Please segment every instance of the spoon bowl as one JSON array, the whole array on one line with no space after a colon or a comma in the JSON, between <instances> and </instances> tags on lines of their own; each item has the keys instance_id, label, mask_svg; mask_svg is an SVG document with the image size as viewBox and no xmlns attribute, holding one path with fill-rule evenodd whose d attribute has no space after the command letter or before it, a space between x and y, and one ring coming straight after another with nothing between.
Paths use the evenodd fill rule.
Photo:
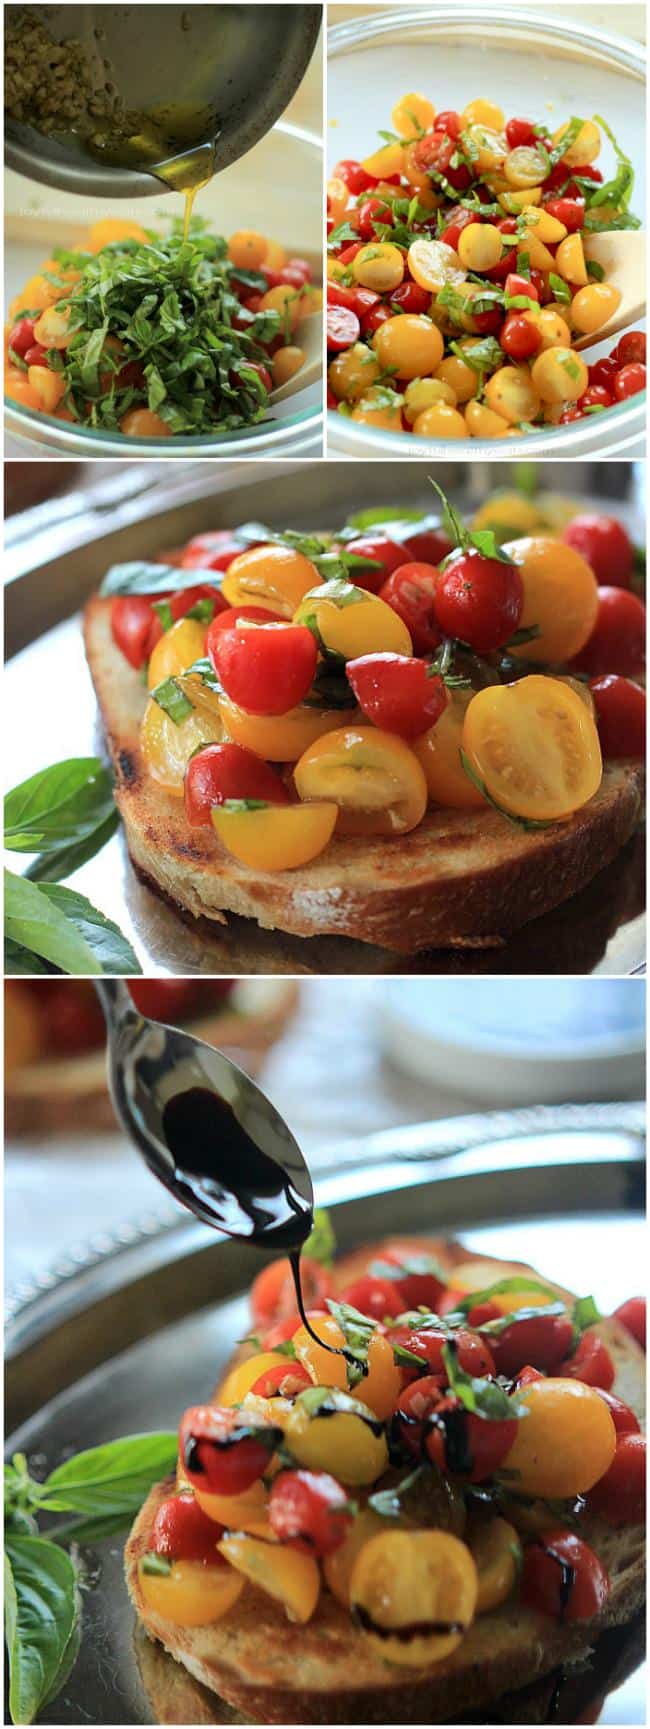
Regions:
<instances>
[{"instance_id":1,"label":"spoon bowl","mask_svg":"<svg viewBox=\"0 0 650 1729\"><path fill-rule=\"evenodd\" d=\"M113 1105L121 1125L157 1179L182 1204L204 1222L228 1235L251 1241L261 1248L295 1252L307 1238L313 1224L313 1190L306 1164L288 1125L254 1081L226 1056L190 1033L155 1022L139 1013L123 980L95 980L108 1031L108 1079Z\"/></svg>"}]
</instances>

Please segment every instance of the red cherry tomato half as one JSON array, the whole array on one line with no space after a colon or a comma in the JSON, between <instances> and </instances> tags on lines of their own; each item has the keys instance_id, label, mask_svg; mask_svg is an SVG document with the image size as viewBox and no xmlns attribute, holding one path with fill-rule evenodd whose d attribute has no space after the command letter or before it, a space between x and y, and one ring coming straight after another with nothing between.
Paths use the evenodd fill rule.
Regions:
<instances>
[{"instance_id":1,"label":"red cherry tomato half","mask_svg":"<svg viewBox=\"0 0 650 1729\"><path fill-rule=\"evenodd\" d=\"M439 645L442 635L437 619L435 607L435 594L439 573L437 568L425 561L403 562L394 570L379 592L379 597L392 607L401 618L409 631L415 653L421 655L432 653Z\"/></svg>"},{"instance_id":2,"label":"red cherry tomato half","mask_svg":"<svg viewBox=\"0 0 650 1729\"><path fill-rule=\"evenodd\" d=\"M361 318L361 330L365 337L371 336L382 324L394 316L390 306L381 303L370 308Z\"/></svg>"},{"instance_id":3,"label":"red cherry tomato half","mask_svg":"<svg viewBox=\"0 0 650 1729\"><path fill-rule=\"evenodd\" d=\"M454 1396L441 1397L438 1407L432 1410L425 1423L424 1451L438 1468L453 1477L469 1482L480 1482L492 1476L514 1444L517 1428L517 1419L487 1419L466 1410Z\"/></svg>"},{"instance_id":4,"label":"red cherry tomato half","mask_svg":"<svg viewBox=\"0 0 650 1729\"><path fill-rule=\"evenodd\" d=\"M343 180L355 197L372 188L377 182L376 178L365 170L360 163L352 159L344 159L337 163L333 171L333 178Z\"/></svg>"},{"instance_id":5,"label":"red cherry tomato half","mask_svg":"<svg viewBox=\"0 0 650 1729\"><path fill-rule=\"evenodd\" d=\"M534 283L516 272L510 272L505 281L505 295L508 300L523 296L535 302L539 302L539 293Z\"/></svg>"},{"instance_id":6,"label":"red cherry tomato half","mask_svg":"<svg viewBox=\"0 0 650 1729\"><path fill-rule=\"evenodd\" d=\"M225 1563L216 1546L225 1528L207 1516L191 1492L185 1490L162 1502L155 1516L151 1537L151 1548L153 1552L170 1560L189 1560L198 1561L222 1567Z\"/></svg>"},{"instance_id":7,"label":"red cherry tomato half","mask_svg":"<svg viewBox=\"0 0 650 1729\"><path fill-rule=\"evenodd\" d=\"M27 366L36 365L47 366L48 362L47 358L48 354L48 350L36 342L26 351L23 357Z\"/></svg>"},{"instance_id":8,"label":"red cherry tomato half","mask_svg":"<svg viewBox=\"0 0 650 1729\"><path fill-rule=\"evenodd\" d=\"M339 250L338 255L338 259L345 267L352 263L358 252L362 250L364 243L361 241L348 244Z\"/></svg>"},{"instance_id":9,"label":"red cherry tomato half","mask_svg":"<svg viewBox=\"0 0 650 1729\"><path fill-rule=\"evenodd\" d=\"M646 389L646 366L640 363L631 363L623 366L617 375L614 385L614 394L617 400L624 400Z\"/></svg>"},{"instance_id":10,"label":"red cherry tomato half","mask_svg":"<svg viewBox=\"0 0 650 1729\"><path fill-rule=\"evenodd\" d=\"M618 367L639 363L645 365L646 361L646 335L642 332L627 332L621 338L611 357Z\"/></svg>"},{"instance_id":11,"label":"red cherry tomato half","mask_svg":"<svg viewBox=\"0 0 650 1729\"><path fill-rule=\"evenodd\" d=\"M390 293L390 307L397 307L401 312L418 315L428 314L431 303L431 293L410 279L402 283Z\"/></svg>"},{"instance_id":12,"label":"red cherry tomato half","mask_svg":"<svg viewBox=\"0 0 650 1729\"><path fill-rule=\"evenodd\" d=\"M644 1350L646 1349L646 1299L642 1297L634 1297L627 1300L614 1311L615 1318L631 1333Z\"/></svg>"},{"instance_id":13,"label":"red cherry tomato half","mask_svg":"<svg viewBox=\"0 0 650 1729\"><path fill-rule=\"evenodd\" d=\"M357 228L361 239L367 243L377 238L376 224L393 226L393 214L391 206L384 200L371 196L360 205L355 213L352 225Z\"/></svg>"},{"instance_id":14,"label":"red cherry tomato half","mask_svg":"<svg viewBox=\"0 0 650 1729\"><path fill-rule=\"evenodd\" d=\"M589 681L594 702L602 753L605 760L613 760L628 757L644 757L646 747L646 692L632 681L619 675L611 674Z\"/></svg>"},{"instance_id":15,"label":"red cherry tomato half","mask_svg":"<svg viewBox=\"0 0 650 1729\"><path fill-rule=\"evenodd\" d=\"M609 585L629 589L634 562L634 546L626 529L617 519L609 515L593 512L578 514L564 529L562 539L582 555L590 565L599 585Z\"/></svg>"},{"instance_id":16,"label":"red cherry tomato half","mask_svg":"<svg viewBox=\"0 0 650 1729\"><path fill-rule=\"evenodd\" d=\"M447 113L446 117L447 123L444 129L437 124L436 129L428 133L418 141L413 150L413 159L417 168L424 171L432 169L444 176L457 192L464 192L470 184L472 175L464 163L454 168L450 164L455 152L455 137L452 132L456 117L452 120L451 114Z\"/></svg>"},{"instance_id":17,"label":"red cherry tomato half","mask_svg":"<svg viewBox=\"0 0 650 1729\"><path fill-rule=\"evenodd\" d=\"M600 385L613 397L613 382L617 374L618 368L616 362L611 358L604 357L588 367L590 386Z\"/></svg>"},{"instance_id":18,"label":"red cherry tomato half","mask_svg":"<svg viewBox=\"0 0 650 1729\"><path fill-rule=\"evenodd\" d=\"M515 312L510 312L504 321L499 335L500 345L506 354L518 362L530 357L541 349L543 338L541 333L534 324Z\"/></svg>"},{"instance_id":19,"label":"red cherry tomato half","mask_svg":"<svg viewBox=\"0 0 650 1729\"><path fill-rule=\"evenodd\" d=\"M353 566L350 572L350 578L354 583L374 593L378 593L382 585L394 570L405 561L403 548L391 539L380 534L361 536L348 542L345 548L346 553L356 559L367 561L381 568L364 570Z\"/></svg>"},{"instance_id":20,"label":"red cherry tomato half","mask_svg":"<svg viewBox=\"0 0 650 1729\"><path fill-rule=\"evenodd\" d=\"M439 675L432 675L426 661L389 653L378 653L360 657L347 663L346 672L351 687L364 714L377 726L405 738L415 737L435 725L447 703L445 684Z\"/></svg>"},{"instance_id":21,"label":"red cherry tomato half","mask_svg":"<svg viewBox=\"0 0 650 1729\"><path fill-rule=\"evenodd\" d=\"M296 1294L289 1259L283 1258L272 1262L259 1273L253 1283L251 1294L251 1309L254 1328L262 1330L293 1316L296 1310ZM310 1257L302 1255L301 1260L301 1280L304 1304L309 1311L315 1311L324 1305L325 1300L334 1294L331 1275L327 1269ZM271 1348L266 1340L264 1348Z\"/></svg>"},{"instance_id":22,"label":"red cherry tomato half","mask_svg":"<svg viewBox=\"0 0 650 1729\"><path fill-rule=\"evenodd\" d=\"M230 629L236 625L240 619L263 624L284 622L280 614L275 614L260 607L249 606L227 607L220 611L209 627L206 640L206 651L214 666L214 659L212 648L222 631Z\"/></svg>"},{"instance_id":23,"label":"red cherry tomato half","mask_svg":"<svg viewBox=\"0 0 650 1729\"><path fill-rule=\"evenodd\" d=\"M182 1469L193 1487L217 1494L233 1495L242 1493L261 1477L281 1436L281 1430L271 1422L264 1421L255 1413L232 1407L197 1406L184 1413L179 1432L179 1452Z\"/></svg>"},{"instance_id":24,"label":"red cherry tomato half","mask_svg":"<svg viewBox=\"0 0 650 1729\"><path fill-rule=\"evenodd\" d=\"M488 653L504 645L518 629L523 607L523 586L520 572L516 565L486 558L475 548L453 553L438 577L435 598L435 608L438 621L444 634L459 639L480 653Z\"/></svg>"},{"instance_id":25,"label":"red cherry tomato half","mask_svg":"<svg viewBox=\"0 0 650 1729\"><path fill-rule=\"evenodd\" d=\"M609 1409L617 1434L640 1433L640 1425L635 1413L622 1400L612 1393L601 1388L597 1388L596 1390Z\"/></svg>"},{"instance_id":26,"label":"red cherry tomato half","mask_svg":"<svg viewBox=\"0 0 650 1729\"><path fill-rule=\"evenodd\" d=\"M111 629L114 642L131 666L138 670L146 664L156 643L163 634L161 619L154 611L151 599L144 596L118 596L113 600L111 610Z\"/></svg>"},{"instance_id":27,"label":"red cherry tomato half","mask_svg":"<svg viewBox=\"0 0 650 1729\"><path fill-rule=\"evenodd\" d=\"M210 644L216 670L227 694L234 702L255 715L285 714L305 697L312 684L316 669L318 654L315 638L305 625L288 623L259 625L248 622L221 631Z\"/></svg>"},{"instance_id":28,"label":"red cherry tomato half","mask_svg":"<svg viewBox=\"0 0 650 1729\"><path fill-rule=\"evenodd\" d=\"M299 1362L288 1361L285 1363L276 1365L259 1376L250 1390L258 1396L269 1399L277 1396L290 1399L294 1398L313 1383L305 1367ZM300 1319L296 1315L297 1325Z\"/></svg>"},{"instance_id":29,"label":"red cherry tomato half","mask_svg":"<svg viewBox=\"0 0 650 1729\"><path fill-rule=\"evenodd\" d=\"M544 207L552 217L563 223L569 232L574 232L579 230L583 227L585 218L585 200L578 197L571 198L566 196L555 199L546 200Z\"/></svg>"},{"instance_id":30,"label":"red cherry tomato half","mask_svg":"<svg viewBox=\"0 0 650 1729\"><path fill-rule=\"evenodd\" d=\"M588 387L577 402L577 406L583 416L587 410L595 408L599 409L611 407L614 401L612 394L602 385L595 384Z\"/></svg>"},{"instance_id":31,"label":"red cherry tomato half","mask_svg":"<svg viewBox=\"0 0 650 1729\"><path fill-rule=\"evenodd\" d=\"M237 744L225 742L205 745L191 757L185 772L184 785L184 800L187 819L192 827L210 825L212 808L228 799L261 799L271 804L285 804L290 802L287 788L275 770L251 751Z\"/></svg>"},{"instance_id":32,"label":"red cherry tomato half","mask_svg":"<svg viewBox=\"0 0 650 1729\"><path fill-rule=\"evenodd\" d=\"M390 1435L392 1446L416 1458L421 1458L423 1453L426 1421L439 1406L443 1394L444 1376L422 1376L403 1388L391 1418Z\"/></svg>"},{"instance_id":33,"label":"red cherry tomato half","mask_svg":"<svg viewBox=\"0 0 650 1729\"><path fill-rule=\"evenodd\" d=\"M421 1372L443 1377L446 1373L442 1352L449 1340L450 1334L418 1322L417 1317L410 1317L408 1321L401 1322L395 1327L391 1327L388 1336L392 1346L399 1346L421 1360ZM460 1328L452 1335L460 1367L473 1376L495 1376L495 1365L491 1349L481 1337L467 1328ZM417 1368L419 1364L415 1363L411 1367Z\"/></svg>"},{"instance_id":34,"label":"red cherry tomato half","mask_svg":"<svg viewBox=\"0 0 650 1729\"><path fill-rule=\"evenodd\" d=\"M234 558L242 552L242 546L228 531L216 531L193 537L184 550L180 562L182 568L193 568L214 569L225 572Z\"/></svg>"},{"instance_id":35,"label":"red cherry tomato half","mask_svg":"<svg viewBox=\"0 0 650 1729\"><path fill-rule=\"evenodd\" d=\"M447 110L443 110L437 114L434 124L434 129L447 135L451 139L457 139L462 129L462 117L457 111Z\"/></svg>"},{"instance_id":36,"label":"red cherry tomato half","mask_svg":"<svg viewBox=\"0 0 650 1729\"><path fill-rule=\"evenodd\" d=\"M571 1621L591 1618L603 1608L609 1595L610 1583L608 1572L594 1551L580 1538L571 1531L559 1529L549 1531L525 1548L521 1581L521 1598L528 1606L561 1621Z\"/></svg>"},{"instance_id":37,"label":"red cherry tomato half","mask_svg":"<svg viewBox=\"0 0 650 1729\"><path fill-rule=\"evenodd\" d=\"M511 118L506 124L505 133L510 151L524 146L534 145L536 138L535 128L532 122L523 118Z\"/></svg>"},{"instance_id":38,"label":"red cherry tomato half","mask_svg":"<svg viewBox=\"0 0 650 1729\"><path fill-rule=\"evenodd\" d=\"M404 1303L398 1280L365 1274L351 1283L342 1294L341 1300L374 1320L382 1321L387 1317L395 1318L404 1311Z\"/></svg>"},{"instance_id":39,"label":"red cherry tomato half","mask_svg":"<svg viewBox=\"0 0 650 1729\"><path fill-rule=\"evenodd\" d=\"M639 1432L628 1432L620 1435L613 1460L607 1471L590 1492L587 1498L587 1508L606 1519L609 1524L618 1527L642 1522L645 1514L646 1462L646 1437Z\"/></svg>"},{"instance_id":40,"label":"red cherry tomato half","mask_svg":"<svg viewBox=\"0 0 650 1729\"><path fill-rule=\"evenodd\" d=\"M329 351L340 352L352 346L358 341L360 333L360 324L358 316L352 309L340 305L336 306L329 305L326 314L327 346Z\"/></svg>"},{"instance_id":41,"label":"red cherry tomato half","mask_svg":"<svg viewBox=\"0 0 650 1729\"><path fill-rule=\"evenodd\" d=\"M405 1256L405 1252L399 1245L389 1246L382 1251L382 1261L399 1269L400 1275L398 1283L402 1301L402 1312L422 1306L438 1313L438 1305L446 1288L444 1278L438 1274L433 1265L427 1265L427 1256L419 1256L410 1251Z\"/></svg>"},{"instance_id":42,"label":"red cherry tomato half","mask_svg":"<svg viewBox=\"0 0 650 1729\"><path fill-rule=\"evenodd\" d=\"M301 1552L317 1556L324 1556L339 1548L346 1536L354 1517L347 1493L329 1473L303 1470L286 1470L276 1477L271 1490L269 1505L269 1522L278 1540Z\"/></svg>"},{"instance_id":43,"label":"red cherry tomato half","mask_svg":"<svg viewBox=\"0 0 650 1729\"><path fill-rule=\"evenodd\" d=\"M596 622L591 637L573 664L579 669L594 675L606 673L619 673L633 678L641 672L645 658L646 611L643 602L633 592L610 585L599 587L599 604Z\"/></svg>"},{"instance_id":44,"label":"red cherry tomato half","mask_svg":"<svg viewBox=\"0 0 650 1729\"><path fill-rule=\"evenodd\" d=\"M597 1334L588 1331L582 1335L575 1352L571 1359L561 1364L556 1371L561 1378L573 1378L586 1384L609 1392L614 1384L616 1372L610 1353Z\"/></svg>"},{"instance_id":45,"label":"red cherry tomato half","mask_svg":"<svg viewBox=\"0 0 650 1729\"><path fill-rule=\"evenodd\" d=\"M403 539L403 549L410 559L435 567L453 551L452 543L442 529L419 529L415 525L413 531L406 534Z\"/></svg>"},{"instance_id":46,"label":"red cherry tomato half","mask_svg":"<svg viewBox=\"0 0 650 1729\"><path fill-rule=\"evenodd\" d=\"M9 336L9 347L18 355L24 359L27 352L34 343L34 326L35 320L28 318L22 318L12 326Z\"/></svg>"},{"instance_id":47,"label":"red cherry tomato half","mask_svg":"<svg viewBox=\"0 0 650 1729\"><path fill-rule=\"evenodd\" d=\"M520 1369L515 1378L515 1386L519 1388L544 1379L544 1374L531 1365L527 1364Z\"/></svg>"},{"instance_id":48,"label":"red cherry tomato half","mask_svg":"<svg viewBox=\"0 0 650 1729\"><path fill-rule=\"evenodd\" d=\"M489 1334L488 1341L495 1360L497 1373L513 1377L528 1363L547 1373L553 1374L559 1371L559 1367L570 1351L573 1335L573 1327L569 1316L540 1316L515 1322L498 1335Z\"/></svg>"}]
</instances>

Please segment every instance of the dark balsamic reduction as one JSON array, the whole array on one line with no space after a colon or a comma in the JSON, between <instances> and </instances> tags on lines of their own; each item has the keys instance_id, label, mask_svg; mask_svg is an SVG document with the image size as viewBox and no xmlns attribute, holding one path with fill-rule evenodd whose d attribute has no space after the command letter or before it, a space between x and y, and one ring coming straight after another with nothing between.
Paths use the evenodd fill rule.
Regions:
<instances>
[{"instance_id":1,"label":"dark balsamic reduction","mask_svg":"<svg viewBox=\"0 0 650 1729\"><path fill-rule=\"evenodd\" d=\"M297 1306L304 1326L317 1343L325 1345L312 1330L305 1312L300 1276L300 1252L313 1226L313 1207L296 1188L281 1159L285 1148L279 1142L277 1160L262 1149L240 1122L231 1106L210 1088L192 1087L171 1097L164 1107L162 1122L166 1142L174 1162L173 1192L207 1223L229 1235L244 1238L259 1246L288 1252L295 1286ZM347 1354L332 1346L324 1345L336 1354Z\"/></svg>"},{"instance_id":2,"label":"dark balsamic reduction","mask_svg":"<svg viewBox=\"0 0 650 1729\"><path fill-rule=\"evenodd\" d=\"M544 1553L560 1568L560 1590L559 1595L560 1611L559 1620L563 1620L565 1616L576 1580L576 1568L548 1544L540 1543Z\"/></svg>"},{"instance_id":3,"label":"dark balsamic reduction","mask_svg":"<svg viewBox=\"0 0 650 1729\"><path fill-rule=\"evenodd\" d=\"M405 1642L415 1638L436 1635L444 1636L454 1634L463 1634L467 1629L467 1624L459 1621L428 1621L407 1623L396 1627L384 1627L378 1624L364 1607L355 1604L353 1610L354 1618L361 1627L381 1638L393 1638Z\"/></svg>"}]
</instances>

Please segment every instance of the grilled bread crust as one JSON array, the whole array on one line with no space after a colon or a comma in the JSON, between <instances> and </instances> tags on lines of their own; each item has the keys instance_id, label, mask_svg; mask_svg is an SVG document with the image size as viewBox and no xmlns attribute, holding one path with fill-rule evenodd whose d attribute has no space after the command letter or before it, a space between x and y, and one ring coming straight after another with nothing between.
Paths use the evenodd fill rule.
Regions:
<instances>
[{"instance_id":1,"label":"grilled bread crust","mask_svg":"<svg viewBox=\"0 0 650 1729\"><path fill-rule=\"evenodd\" d=\"M283 1609L249 1583L231 1612L218 1624L196 1628L177 1627L150 1611L142 1599L137 1564L149 1546L156 1510L174 1486L171 1478L152 1490L132 1528L125 1554L128 1589L142 1625L190 1674L251 1722L287 1724L443 1723L485 1710L503 1696L588 1655L597 1636L607 1628L626 1626L642 1607L645 1588L644 1527L634 1526L616 1530L593 1516L581 1521L581 1531L609 1569L613 1589L602 1612L588 1622L558 1623L512 1600L476 1620L453 1655L426 1671L391 1670L355 1628L348 1613L324 1587L312 1622L298 1628L288 1621ZM615 1319L598 1324L616 1367L615 1392L643 1418L646 1357L634 1340ZM337 1264L337 1287L341 1289L381 1255L381 1245L355 1253ZM450 1268L469 1255L460 1244L412 1239L419 1252L430 1252Z\"/></svg>"},{"instance_id":2,"label":"grilled bread crust","mask_svg":"<svg viewBox=\"0 0 650 1729\"><path fill-rule=\"evenodd\" d=\"M228 912L256 920L261 927L303 937L341 935L409 955L425 949L497 942L580 891L616 855L636 828L641 810L642 770L638 761L607 765L597 795L568 821L530 832L512 824L492 809L459 811L430 809L418 828L396 840L339 837L308 867L277 873L254 872L230 856L208 827L190 828L181 802L158 787L143 765L138 734L147 696L140 675L130 668L111 639L110 602L97 597L88 602L83 620L86 651L116 775L116 799L124 824L129 854L138 873L184 913L223 923Z\"/></svg>"}]
</instances>

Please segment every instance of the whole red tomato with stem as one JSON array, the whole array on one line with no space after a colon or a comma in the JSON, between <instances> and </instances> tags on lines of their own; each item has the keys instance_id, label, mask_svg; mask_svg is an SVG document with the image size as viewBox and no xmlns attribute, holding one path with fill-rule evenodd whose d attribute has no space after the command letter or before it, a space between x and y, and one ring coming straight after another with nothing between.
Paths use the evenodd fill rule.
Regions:
<instances>
[{"instance_id":1,"label":"whole red tomato with stem","mask_svg":"<svg viewBox=\"0 0 650 1729\"><path fill-rule=\"evenodd\" d=\"M347 663L346 669L348 680L363 712L374 725L405 738L413 738L435 725L447 703L447 692L442 678L437 674L432 675L431 669L424 660L388 653L377 653L360 657Z\"/></svg>"},{"instance_id":2,"label":"whole red tomato with stem","mask_svg":"<svg viewBox=\"0 0 650 1729\"><path fill-rule=\"evenodd\" d=\"M258 799L271 804L288 804L291 796L280 776L274 768L245 747L234 743L222 742L205 745L189 759L184 778L184 802L187 819L191 827L210 825L212 809L230 799Z\"/></svg>"},{"instance_id":3,"label":"whole red tomato with stem","mask_svg":"<svg viewBox=\"0 0 650 1729\"><path fill-rule=\"evenodd\" d=\"M216 670L226 692L232 701L256 715L284 714L301 702L310 689L316 670L318 651L314 636L305 625L284 622L280 624L240 623L235 628L222 630L212 641L211 650Z\"/></svg>"},{"instance_id":4,"label":"whole red tomato with stem","mask_svg":"<svg viewBox=\"0 0 650 1729\"><path fill-rule=\"evenodd\" d=\"M642 671L645 659L646 609L639 597L631 591L609 585L598 587L598 611L593 632L586 645L572 663L577 669L595 676L605 673L617 673L633 678Z\"/></svg>"},{"instance_id":5,"label":"whole red tomato with stem","mask_svg":"<svg viewBox=\"0 0 650 1729\"><path fill-rule=\"evenodd\" d=\"M621 675L611 674L590 681L590 688L594 703L602 754L605 761L631 757L644 757L646 748L646 695L642 687Z\"/></svg>"},{"instance_id":6,"label":"whole red tomato with stem","mask_svg":"<svg viewBox=\"0 0 650 1729\"><path fill-rule=\"evenodd\" d=\"M607 1570L591 1547L573 1532L565 1529L552 1529L525 1547L520 1589L523 1603L559 1621L590 1619L604 1607L610 1592L610 1580Z\"/></svg>"},{"instance_id":7,"label":"whole red tomato with stem","mask_svg":"<svg viewBox=\"0 0 650 1729\"><path fill-rule=\"evenodd\" d=\"M379 598L385 601L401 618L409 631L415 654L422 655L433 653L441 642L442 632L436 615L435 596L439 573L438 568L426 561L417 560L410 562L404 562L394 570L379 592Z\"/></svg>"},{"instance_id":8,"label":"whole red tomato with stem","mask_svg":"<svg viewBox=\"0 0 650 1729\"><path fill-rule=\"evenodd\" d=\"M583 512L572 519L563 530L562 539L582 555L591 567L599 585L608 585L629 589L634 563L634 545L624 525L613 516L595 512ZM599 386L608 391L607 385L595 380L591 389Z\"/></svg>"},{"instance_id":9,"label":"whole red tomato with stem","mask_svg":"<svg viewBox=\"0 0 650 1729\"><path fill-rule=\"evenodd\" d=\"M445 635L458 639L480 653L489 653L505 645L518 630L523 608L523 585L520 571L515 564L484 556L477 548L470 546L452 553L437 579L435 595L435 611L440 628Z\"/></svg>"}]
</instances>

